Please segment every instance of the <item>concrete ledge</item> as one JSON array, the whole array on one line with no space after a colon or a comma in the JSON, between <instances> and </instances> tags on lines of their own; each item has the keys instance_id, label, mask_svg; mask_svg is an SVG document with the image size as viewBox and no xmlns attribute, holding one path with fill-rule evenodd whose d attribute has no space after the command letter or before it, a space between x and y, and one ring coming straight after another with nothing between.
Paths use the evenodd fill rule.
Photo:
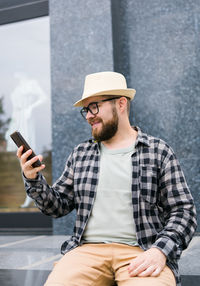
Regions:
<instances>
[{"instance_id":1,"label":"concrete ledge","mask_svg":"<svg viewBox=\"0 0 200 286\"><path fill-rule=\"evenodd\" d=\"M199 286L200 284L200 275L181 275L182 286Z\"/></svg>"},{"instance_id":2,"label":"concrete ledge","mask_svg":"<svg viewBox=\"0 0 200 286\"><path fill-rule=\"evenodd\" d=\"M35 286L35 285L39 286L43 286L50 272L51 271L45 270L17 270L3 269L5 270L0 270L0 285L3 286L14 286L12 285L19 286L26 285L31 286ZM181 275L182 282L182 286L199 286L200 284L200 276L190 275L183 275L182 277Z\"/></svg>"}]
</instances>

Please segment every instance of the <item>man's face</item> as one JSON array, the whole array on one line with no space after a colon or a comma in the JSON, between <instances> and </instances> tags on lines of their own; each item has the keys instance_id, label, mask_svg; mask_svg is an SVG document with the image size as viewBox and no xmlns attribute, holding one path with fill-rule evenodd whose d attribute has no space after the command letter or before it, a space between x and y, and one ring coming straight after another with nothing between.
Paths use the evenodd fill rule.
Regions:
<instances>
[{"instance_id":1,"label":"man's face","mask_svg":"<svg viewBox=\"0 0 200 286\"><path fill-rule=\"evenodd\" d=\"M99 110L98 114L94 115L89 112L91 111L88 111L86 118L89 124L91 125L92 129L92 135L98 142L102 141L106 141L112 138L116 133L118 129L118 122L119 120L116 107L113 102L102 102L98 104Z\"/></svg>"}]
</instances>

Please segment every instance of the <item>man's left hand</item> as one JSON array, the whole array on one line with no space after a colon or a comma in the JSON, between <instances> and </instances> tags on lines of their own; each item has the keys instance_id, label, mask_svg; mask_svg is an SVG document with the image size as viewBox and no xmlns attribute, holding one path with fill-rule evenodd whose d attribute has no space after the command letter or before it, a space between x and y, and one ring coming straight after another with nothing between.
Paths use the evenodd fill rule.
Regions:
<instances>
[{"instance_id":1,"label":"man's left hand","mask_svg":"<svg viewBox=\"0 0 200 286\"><path fill-rule=\"evenodd\" d=\"M152 248L142 253L135 258L131 260L130 264L128 268L129 275L132 277L137 276L145 277L150 276L155 277L159 275L165 266L166 264L166 257L159 249L155 248Z\"/></svg>"}]
</instances>

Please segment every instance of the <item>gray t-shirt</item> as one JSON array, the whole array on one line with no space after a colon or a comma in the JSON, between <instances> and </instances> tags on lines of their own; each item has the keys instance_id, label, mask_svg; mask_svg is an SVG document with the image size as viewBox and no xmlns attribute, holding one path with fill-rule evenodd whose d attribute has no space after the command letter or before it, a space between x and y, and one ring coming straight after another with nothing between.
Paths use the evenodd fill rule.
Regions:
<instances>
[{"instance_id":1,"label":"gray t-shirt","mask_svg":"<svg viewBox=\"0 0 200 286\"><path fill-rule=\"evenodd\" d=\"M132 181L132 171L131 156L134 152L135 144L134 144L127 148L113 150L106 148L102 143L101 145L100 171L99 180L95 201L90 218L83 235L83 242L90 242L96 243L100 242L109 243L113 242L133 245L137 245L135 227L133 217L133 210L131 189Z\"/></svg>"}]
</instances>

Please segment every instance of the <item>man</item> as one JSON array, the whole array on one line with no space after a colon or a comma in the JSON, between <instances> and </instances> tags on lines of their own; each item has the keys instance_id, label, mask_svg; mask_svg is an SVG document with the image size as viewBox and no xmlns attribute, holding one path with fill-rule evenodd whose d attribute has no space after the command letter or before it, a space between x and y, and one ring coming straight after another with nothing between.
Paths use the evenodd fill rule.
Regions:
<instances>
[{"instance_id":1,"label":"man","mask_svg":"<svg viewBox=\"0 0 200 286\"><path fill-rule=\"evenodd\" d=\"M64 172L53 186L48 186L44 178L40 172L45 168L44 164L37 168L32 168L31 164L38 159L43 160L40 155L30 160L26 160L32 151L28 151L22 155L22 147L19 148L18 153L23 171L26 190L29 196L34 199L41 212L54 217L61 217L76 209L76 221L72 237L62 245L61 250L64 255L54 268L47 281L45 286L65 285L70 286L79 285L84 286L88 285L103 286L111 285L115 282L118 286L140 285L167 286L180 285L177 262L182 251L189 244L196 227L196 215L193 200L178 162L172 149L162 140L145 134L137 127L131 127L129 120L130 101L135 96L135 90L127 88L126 81L123 75L113 72L102 72L86 76L83 98L74 104L82 107L81 113L91 126L93 139L80 144L74 149L67 160Z\"/></svg>"}]
</instances>

